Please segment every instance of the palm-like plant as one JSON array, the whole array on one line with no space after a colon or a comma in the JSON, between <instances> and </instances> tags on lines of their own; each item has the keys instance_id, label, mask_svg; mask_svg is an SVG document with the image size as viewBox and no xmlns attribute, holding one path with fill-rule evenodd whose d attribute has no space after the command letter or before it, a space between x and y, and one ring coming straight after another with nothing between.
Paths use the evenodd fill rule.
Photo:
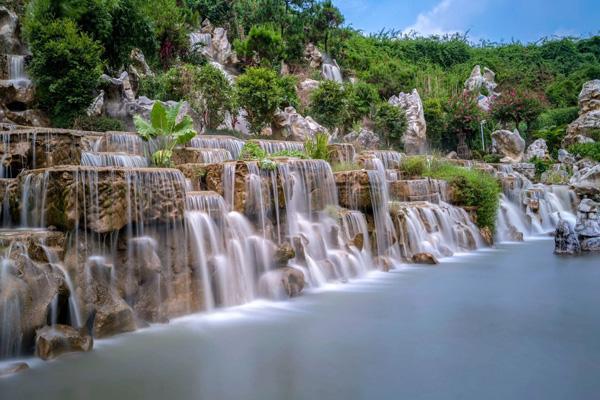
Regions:
<instances>
[{"instance_id":1,"label":"palm-like plant","mask_svg":"<svg viewBox=\"0 0 600 400\"><path fill-rule=\"evenodd\" d=\"M134 121L138 134L144 141L157 140L158 148L152 155L152 161L155 166L160 167L170 167L174 148L178 145L183 145L189 142L197 133L193 128L193 122L190 116L186 115L178 123L177 120L182 106L181 102L172 107L166 107L158 101L154 103L150 116L150 121L147 121L138 115L134 117Z\"/></svg>"}]
</instances>

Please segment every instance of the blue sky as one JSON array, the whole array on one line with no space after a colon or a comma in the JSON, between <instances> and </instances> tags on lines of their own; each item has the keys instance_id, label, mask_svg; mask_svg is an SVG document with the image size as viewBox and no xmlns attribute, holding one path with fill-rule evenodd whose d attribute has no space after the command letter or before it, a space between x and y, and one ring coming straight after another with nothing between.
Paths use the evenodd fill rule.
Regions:
<instances>
[{"instance_id":1,"label":"blue sky","mask_svg":"<svg viewBox=\"0 0 600 400\"><path fill-rule=\"evenodd\" d=\"M407 32L414 30L426 35L469 31L470 40L485 39L495 41L510 41L514 39L526 42L535 41L542 37L555 36L585 36L600 33L600 0L404 0L333 0L335 4L341 9L346 18L347 23L366 32L378 32L383 28L391 28Z\"/></svg>"}]
</instances>

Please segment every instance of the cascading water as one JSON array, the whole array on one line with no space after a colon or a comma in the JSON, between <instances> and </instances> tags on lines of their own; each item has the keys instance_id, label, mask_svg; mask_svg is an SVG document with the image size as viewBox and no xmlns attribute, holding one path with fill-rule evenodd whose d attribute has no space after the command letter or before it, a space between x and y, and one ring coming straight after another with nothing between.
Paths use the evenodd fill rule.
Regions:
<instances>
[{"instance_id":1,"label":"cascading water","mask_svg":"<svg viewBox=\"0 0 600 400\"><path fill-rule=\"evenodd\" d=\"M8 71L8 80L16 87L27 87L30 83L30 81L26 74L25 69L25 56L21 55L7 55Z\"/></svg>"},{"instance_id":2,"label":"cascading water","mask_svg":"<svg viewBox=\"0 0 600 400\"><path fill-rule=\"evenodd\" d=\"M115 167L138 168L143 168L148 167L148 160L142 156L132 155L125 153L101 153L83 152L81 158L81 166L98 167Z\"/></svg>"},{"instance_id":3,"label":"cascading water","mask_svg":"<svg viewBox=\"0 0 600 400\"><path fill-rule=\"evenodd\" d=\"M255 140L254 142L258 144L267 154L273 154L284 151L304 151L305 148L302 142L279 141L265 140Z\"/></svg>"},{"instance_id":4,"label":"cascading water","mask_svg":"<svg viewBox=\"0 0 600 400\"><path fill-rule=\"evenodd\" d=\"M244 145L244 141L233 137L224 136L199 135L192 139L188 146L203 149L223 149L228 151L234 159L238 159Z\"/></svg>"}]
</instances>

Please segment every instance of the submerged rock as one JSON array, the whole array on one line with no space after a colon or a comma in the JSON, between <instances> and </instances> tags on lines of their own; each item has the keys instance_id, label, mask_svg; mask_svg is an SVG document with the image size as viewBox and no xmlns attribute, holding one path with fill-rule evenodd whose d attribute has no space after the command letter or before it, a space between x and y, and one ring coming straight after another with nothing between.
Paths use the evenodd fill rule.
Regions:
<instances>
[{"instance_id":1,"label":"submerged rock","mask_svg":"<svg viewBox=\"0 0 600 400\"><path fill-rule=\"evenodd\" d=\"M417 253L412 256L412 262L416 264L432 265L436 265L440 263L439 262L436 257L429 253Z\"/></svg>"},{"instance_id":2,"label":"submerged rock","mask_svg":"<svg viewBox=\"0 0 600 400\"><path fill-rule=\"evenodd\" d=\"M36 340L36 355L44 360L50 360L58 357L66 353L75 352L87 352L92 350L93 345L93 341L92 337L77 330L69 326L60 325L48 326L37 331Z\"/></svg>"},{"instance_id":3,"label":"submerged rock","mask_svg":"<svg viewBox=\"0 0 600 400\"><path fill-rule=\"evenodd\" d=\"M15 362L17 363L12 363L3 367L0 367L0 378L19 373L23 372L29 369L29 365L27 363L23 362Z\"/></svg>"},{"instance_id":4,"label":"submerged rock","mask_svg":"<svg viewBox=\"0 0 600 400\"><path fill-rule=\"evenodd\" d=\"M267 272L260 278L259 285L259 292L263 296L274 299L290 298L299 296L305 285L305 277L303 272L296 268L286 267Z\"/></svg>"}]
</instances>

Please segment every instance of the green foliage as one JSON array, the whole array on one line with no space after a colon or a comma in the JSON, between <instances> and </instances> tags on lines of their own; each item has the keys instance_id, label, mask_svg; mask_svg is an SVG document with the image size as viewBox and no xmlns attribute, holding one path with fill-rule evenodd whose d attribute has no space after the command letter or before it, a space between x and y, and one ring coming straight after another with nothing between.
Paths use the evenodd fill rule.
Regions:
<instances>
[{"instance_id":1,"label":"green foliage","mask_svg":"<svg viewBox=\"0 0 600 400\"><path fill-rule=\"evenodd\" d=\"M569 147L568 150L570 153L583 158L589 158L596 161L600 162L600 142L596 142L594 143L587 143L575 144Z\"/></svg>"},{"instance_id":2,"label":"green foliage","mask_svg":"<svg viewBox=\"0 0 600 400\"><path fill-rule=\"evenodd\" d=\"M500 163L500 162L502 158L503 157L497 154L487 154L483 156L483 161L490 164L495 164Z\"/></svg>"},{"instance_id":3,"label":"green foliage","mask_svg":"<svg viewBox=\"0 0 600 400\"><path fill-rule=\"evenodd\" d=\"M366 71L358 75L363 79L376 87L381 97L387 99L401 92L408 92L415 87L415 81L416 69L414 65L407 64L406 62L396 59L382 59L378 60L374 60L374 64Z\"/></svg>"},{"instance_id":4,"label":"green foliage","mask_svg":"<svg viewBox=\"0 0 600 400\"><path fill-rule=\"evenodd\" d=\"M305 151L309 159L313 159L328 160L329 154L328 148L329 142L329 135L325 133L317 133L313 139L308 139L305 143Z\"/></svg>"},{"instance_id":5,"label":"green foliage","mask_svg":"<svg viewBox=\"0 0 600 400\"><path fill-rule=\"evenodd\" d=\"M529 161L534 164L536 173L536 176L539 178L545 172L550 169L553 164L552 160L547 160L541 159L537 157L535 157Z\"/></svg>"},{"instance_id":6,"label":"green foliage","mask_svg":"<svg viewBox=\"0 0 600 400\"><path fill-rule=\"evenodd\" d=\"M333 172L341 172L348 171L361 170L362 168L359 164L355 163L349 163L343 162L341 163L336 163L331 166Z\"/></svg>"},{"instance_id":7,"label":"green foliage","mask_svg":"<svg viewBox=\"0 0 600 400\"><path fill-rule=\"evenodd\" d=\"M506 124L510 122L514 123L516 128L519 128L521 122L525 122L529 130L534 121L539 117L543 110L542 100L537 96L528 92L518 91L512 89L505 92L493 101L490 113L492 117L502 123Z\"/></svg>"},{"instance_id":8,"label":"green foliage","mask_svg":"<svg viewBox=\"0 0 600 400\"><path fill-rule=\"evenodd\" d=\"M468 92L464 92L459 95L455 96L449 100L446 106L447 120L447 131L456 136L465 135L467 139L472 138L479 130L479 123L483 117L482 112L478 105L476 97Z\"/></svg>"},{"instance_id":9,"label":"green foliage","mask_svg":"<svg viewBox=\"0 0 600 400\"><path fill-rule=\"evenodd\" d=\"M483 172L472 169L467 169L445 162L433 162L428 170L423 174L432 178L445 180L451 185L453 192L453 197L458 206L477 207L477 225L481 228L490 228L491 232L495 231L495 224L500 202L500 195L501 191L499 183L491 176Z\"/></svg>"},{"instance_id":10,"label":"green foliage","mask_svg":"<svg viewBox=\"0 0 600 400\"><path fill-rule=\"evenodd\" d=\"M202 19L207 18L216 26L223 26L233 20L233 6L231 1L200 0L186 0L187 7L193 12L197 12L201 17Z\"/></svg>"},{"instance_id":11,"label":"green foliage","mask_svg":"<svg viewBox=\"0 0 600 400\"><path fill-rule=\"evenodd\" d=\"M70 127L75 117L81 114L90 104L94 97L93 92L97 85L99 76L102 74L101 47L86 34L79 32L74 22L68 19L55 20L48 23L41 23L34 19L27 22L26 34L33 57L28 69L37 87L36 92L41 108L47 111L56 126Z\"/></svg>"},{"instance_id":12,"label":"green foliage","mask_svg":"<svg viewBox=\"0 0 600 400\"><path fill-rule=\"evenodd\" d=\"M310 105L311 115L321 124L331 130L341 129L348 118L348 98L344 86L334 81L327 80L320 83L318 88L311 93L310 100Z\"/></svg>"},{"instance_id":13,"label":"green foliage","mask_svg":"<svg viewBox=\"0 0 600 400\"><path fill-rule=\"evenodd\" d=\"M190 116L186 115L177 123L178 116L181 110L181 102L170 108L166 108L159 102L155 102L150 115L150 121L146 121L142 117L138 115L134 117L134 122L139 136L146 141L153 140L158 144L158 149L152 156L153 164L159 167L170 167L173 161L171 161L174 148L178 145L184 145L190 141L197 134L193 127L193 122Z\"/></svg>"},{"instance_id":14,"label":"green foliage","mask_svg":"<svg viewBox=\"0 0 600 400\"><path fill-rule=\"evenodd\" d=\"M447 117L444 108L445 102L438 98L428 98L423 101L424 114L427 126L427 138L429 143L429 147L433 149L440 149L445 148L445 138L447 141L446 131L447 133L446 120ZM447 146L453 148L455 146Z\"/></svg>"},{"instance_id":15,"label":"green foliage","mask_svg":"<svg viewBox=\"0 0 600 400\"><path fill-rule=\"evenodd\" d=\"M554 127L567 125L574 121L578 116L579 109L575 106L572 107L549 109L542 112L535 122L535 126L540 129L545 129Z\"/></svg>"},{"instance_id":16,"label":"green foliage","mask_svg":"<svg viewBox=\"0 0 600 400\"><path fill-rule=\"evenodd\" d=\"M277 168L277 163L271 159L267 158L268 159L263 159L259 161L259 167L261 170L270 171L275 171Z\"/></svg>"},{"instance_id":17,"label":"green foliage","mask_svg":"<svg viewBox=\"0 0 600 400\"><path fill-rule=\"evenodd\" d=\"M418 156L413 156L409 157L404 157L401 162L399 169L410 177L422 177L427 169L427 161L424 157Z\"/></svg>"},{"instance_id":18,"label":"green foliage","mask_svg":"<svg viewBox=\"0 0 600 400\"><path fill-rule=\"evenodd\" d=\"M394 106L386 102L383 102L378 106L374 121L376 130L385 140L388 147L399 149L403 148L402 138L407 129L408 125L405 111L399 107Z\"/></svg>"},{"instance_id":19,"label":"green foliage","mask_svg":"<svg viewBox=\"0 0 600 400\"><path fill-rule=\"evenodd\" d=\"M358 82L353 84L351 83L345 85L348 108L348 117L346 122L346 126L350 126L355 123L362 121L363 118L372 116L374 107L379 101L379 97L375 87L364 82Z\"/></svg>"},{"instance_id":20,"label":"green foliage","mask_svg":"<svg viewBox=\"0 0 600 400\"><path fill-rule=\"evenodd\" d=\"M189 42L185 26L185 9L179 6L178 0L155 0L142 2L142 10L152 21L154 28L156 40L159 46L159 52L158 56L163 66L167 67L173 64L176 59L187 51Z\"/></svg>"},{"instance_id":21,"label":"green foliage","mask_svg":"<svg viewBox=\"0 0 600 400\"><path fill-rule=\"evenodd\" d=\"M217 68L210 64L207 64L198 70L197 79L196 83L200 98L192 103L202 115L205 124L208 128L215 129L223 123L227 112L233 113L235 109L235 101L233 88L223 73Z\"/></svg>"},{"instance_id":22,"label":"green foliage","mask_svg":"<svg viewBox=\"0 0 600 400\"><path fill-rule=\"evenodd\" d=\"M278 152L271 154L271 157L290 157L304 159L308 159L309 157L304 151L296 150L283 150Z\"/></svg>"},{"instance_id":23,"label":"green foliage","mask_svg":"<svg viewBox=\"0 0 600 400\"><path fill-rule=\"evenodd\" d=\"M253 26L250 31L247 38L243 40L235 40L234 47L238 55L244 58L248 64L253 64L271 67L278 65L284 57L284 43L280 33L271 25L261 25L257 26Z\"/></svg>"},{"instance_id":24,"label":"green foliage","mask_svg":"<svg viewBox=\"0 0 600 400\"><path fill-rule=\"evenodd\" d=\"M72 128L77 130L98 132L119 131L126 131L125 124L120 120L108 117L102 116L89 116L86 115L77 117L74 121Z\"/></svg>"},{"instance_id":25,"label":"green foliage","mask_svg":"<svg viewBox=\"0 0 600 400\"><path fill-rule=\"evenodd\" d=\"M254 142L246 142L243 147L240 153L240 160L246 160L244 161L255 160L261 160L267 158L267 154L265 150L256 143Z\"/></svg>"},{"instance_id":26,"label":"green foliage","mask_svg":"<svg viewBox=\"0 0 600 400\"><path fill-rule=\"evenodd\" d=\"M291 82L290 78L281 78L274 71L264 68L250 68L236 80L236 89L237 103L248 112L248 121L253 132L258 133L266 126L270 125L277 110L290 105L298 104L298 99L295 93L290 90Z\"/></svg>"}]
</instances>

